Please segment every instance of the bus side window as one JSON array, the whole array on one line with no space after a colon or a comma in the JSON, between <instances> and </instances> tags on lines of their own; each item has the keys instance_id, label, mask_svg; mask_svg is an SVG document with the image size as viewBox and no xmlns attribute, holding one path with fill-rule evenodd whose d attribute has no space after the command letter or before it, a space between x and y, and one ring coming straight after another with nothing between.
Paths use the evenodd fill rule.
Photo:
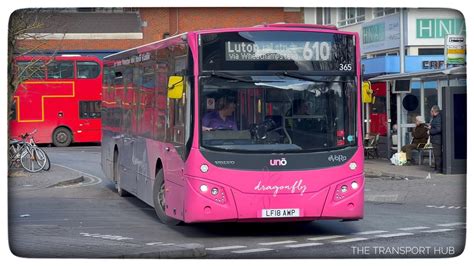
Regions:
<instances>
[{"instance_id":1,"label":"bus side window","mask_svg":"<svg viewBox=\"0 0 474 266\"><path fill-rule=\"evenodd\" d=\"M96 118L100 118L101 116L101 111L100 106L101 102L99 101L80 101L79 108L79 115L81 119Z\"/></svg>"},{"instance_id":2,"label":"bus side window","mask_svg":"<svg viewBox=\"0 0 474 266\"><path fill-rule=\"evenodd\" d=\"M74 68L73 61L54 61L47 64L47 75L48 79L70 79L74 78Z\"/></svg>"},{"instance_id":3,"label":"bus side window","mask_svg":"<svg viewBox=\"0 0 474 266\"><path fill-rule=\"evenodd\" d=\"M33 79L44 79L45 75L44 62L40 61L33 62L27 61L20 61L22 62L17 62L17 67L18 65L17 71L19 72L17 72L21 81Z\"/></svg>"},{"instance_id":4,"label":"bus side window","mask_svg":"<svg viewBox=\"0 0 474 266\"><path fill-rule=\"evenodd\" d=\"M82 62L77 62L77 78L80 79L93 79L98 77L100 73L100 65L95 62L91 62L86 61Z\"/></svg>"}]
</instances>

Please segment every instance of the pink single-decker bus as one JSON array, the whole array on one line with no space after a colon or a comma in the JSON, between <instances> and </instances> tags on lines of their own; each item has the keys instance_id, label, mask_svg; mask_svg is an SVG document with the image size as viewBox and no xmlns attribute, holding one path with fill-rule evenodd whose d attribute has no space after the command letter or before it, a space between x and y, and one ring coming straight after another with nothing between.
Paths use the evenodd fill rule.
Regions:
<instances>
[{"instance_id":1,"label":"pink single-decker bus","mask_svg":"<svg viewBox=\"0 0 474 266\"><path fill-rule=\"evenodd\" d=\"M340 31L333 27L299 24L271 24L252 27L204 30L189 32L111 55L104 59L102 114L102 167L106 176L114 181L119 195L133 195L154 207L158 218L166 224L205 222L224 222L295 221L329 219L356 220L363 218L364 198L364 168L361 124L359 36L355 33Z\"/></svg>"}]
</instances>

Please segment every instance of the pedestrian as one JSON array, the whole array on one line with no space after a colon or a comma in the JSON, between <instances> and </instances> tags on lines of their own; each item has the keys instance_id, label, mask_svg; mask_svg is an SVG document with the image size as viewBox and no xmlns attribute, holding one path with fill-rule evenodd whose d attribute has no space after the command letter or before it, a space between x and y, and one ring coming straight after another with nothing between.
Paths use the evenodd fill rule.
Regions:
<instances>
[{"instance_id":1,"label":"pedestrian","mask_svg":"<svg viewBox=\"0 0 474 266\"><path fill-rule=\"evenodd\" d=\"M412 157L411 153L413 149L417 149L418 145L421 144L426 144L428 139L428 129L422 116L416 116L415 120L416 126L412 132L412 135L413 139L411 143L406 145L401 148L402 151L406 153L407 163L408 164L413 164L415 163Z\"/></svg>"},{"instance_id":2,"label":"pedestrian","mask_svg":"<svg viewBox=\"0 0 474 266\"><path fill-rule=\"evenodd\" d=\"M433 147L433 151L435 160L435 171L442 174L442 120L440 112L440 109L438 105L434 105L431 109L431 114L432 118L428 127L430 137L430 141Z\"/></svg>"}]
</instances>

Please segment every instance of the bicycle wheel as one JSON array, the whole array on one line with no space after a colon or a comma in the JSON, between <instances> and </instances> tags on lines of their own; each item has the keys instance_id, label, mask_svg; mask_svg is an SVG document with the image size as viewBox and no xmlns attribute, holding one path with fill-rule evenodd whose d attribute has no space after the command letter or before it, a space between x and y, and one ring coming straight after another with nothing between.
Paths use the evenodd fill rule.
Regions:
<instances>
[{"instance_id":1,"label":"bicycle wheel","mask_svg":"<svg viewBox=\"0 0 474 266\"><path fill-rule=\"evenodd\" d=\"M45 165L43 169L45 171L49 171L51 167L51 165L49 157L45 151L40 148L39 149L44 153L46 160L46 161Z\"/></svg>"},{"instance_id":2,"label":"bicycle wheel","mask_svg":"<svg viewBox=\"0 0 474 266\"><path fill-rule=\"evenodd\" d=\"M22 167L26 170L30 172L38 172L42 170L45 166L46 162L46 156L44 152L40 149L36 147L28 147L22 152L20 159Z\"/></svg>"}]
</instances>

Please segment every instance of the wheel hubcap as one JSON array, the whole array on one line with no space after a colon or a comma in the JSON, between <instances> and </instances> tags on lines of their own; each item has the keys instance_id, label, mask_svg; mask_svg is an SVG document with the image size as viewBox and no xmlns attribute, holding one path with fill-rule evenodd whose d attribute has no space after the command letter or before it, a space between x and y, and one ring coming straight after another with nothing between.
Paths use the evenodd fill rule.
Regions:
<instances>
[{"instance_id":1,"label":"wheel hubcap","mask_svg":"<svg viewBox=\"0 0 474 266\"><path fill-rule=\"evenodd\" d=\"M57 141L62 143L66 142L67 138L67 135L65 133L61 132L59 134L58 132L57 138L56 136Z\"/></svg>"}]
</instances>

